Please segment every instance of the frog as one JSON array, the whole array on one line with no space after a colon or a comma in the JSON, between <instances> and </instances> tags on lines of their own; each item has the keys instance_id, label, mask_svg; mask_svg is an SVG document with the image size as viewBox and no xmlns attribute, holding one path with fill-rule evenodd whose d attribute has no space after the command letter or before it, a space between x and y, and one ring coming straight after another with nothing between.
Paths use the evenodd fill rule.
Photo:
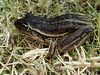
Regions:
<instances>
[{"instance_id":1,"label":"frog","mask_svg":"<svg viewBox=\"0 0 100 75\"><path fill-rule=\"evenodd\" d=\"M94 25L90 22L86 20L86 19L83 15L75 14L67 14L55 17L56 18L45 18L37 16L35 16L31 13L27 13L23 18L16 20L14 24L17 29L21 32L26 34L36 39L37 41L37 39L42 42L44 42L45 38L41 38L36 35L40 35L44 37L51 38L58 38L58 40L53 42L54 44L54 45L53 49L49 51L52 57L53 53L54 55L55 50L61 51L61 52L69 50L71 50L75 49L75 45L77 47L79 47L85 43L87 39L89 39L93 34L94 29L95 29Z\"/></svg>"}]
</instances>

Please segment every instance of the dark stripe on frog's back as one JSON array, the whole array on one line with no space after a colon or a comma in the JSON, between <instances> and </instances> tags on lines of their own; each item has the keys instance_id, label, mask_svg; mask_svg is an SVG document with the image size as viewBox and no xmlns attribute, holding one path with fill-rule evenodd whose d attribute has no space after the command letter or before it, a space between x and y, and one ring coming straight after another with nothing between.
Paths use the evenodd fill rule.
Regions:
<instances>
[{"instance_id":1,"label":"dark stripe on frog's back","mask_svg":"<svg viewBox=\"0 0 100 75\"><path fill-rule=\"evenodd\" d=\"M33 21L30 23L30 26L33 28L39 29L41 32L52 34L52 35L65 33L71 31L69 30L73 30L73 31L81 27L91 24L91 23L88 22L84 20L82 20L78 18L73 16L74 15L70 15L66 14L68 15L59 16L55 18L49 19L47 19L35 16L34 17Z\"/></svg>"},{"instance_id":2,"label":"dark stripe on frog's back","mask_svg":"<svg viewBox=\"0 0 100 75\"><path fill-rule=\"evenodd\" d=\"M58 21L62 21L66 19L72 19L86 21L82 19L84 19L84 16L83 16L76 14L65 14L67 15L57 16L58 17L48 19L39 17L40 16L34 16L33 20L34 18L33 22L34 21L38 22L36 21L43 23L49 23L47 24L55 23L53 24L60 22Z\"/></svg>"}]
</instances>

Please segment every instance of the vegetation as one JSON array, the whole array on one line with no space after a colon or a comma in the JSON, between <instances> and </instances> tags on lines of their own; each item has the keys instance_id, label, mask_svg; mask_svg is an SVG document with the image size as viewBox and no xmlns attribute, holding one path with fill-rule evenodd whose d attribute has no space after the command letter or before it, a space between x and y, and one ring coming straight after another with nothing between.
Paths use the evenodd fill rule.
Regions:
<instances>
[{"instance_id":1,"label":"vegetation","mask_svg":"<svg viewBox=\"0 0 100 75\"><path fill-rule=\"evenodd\" d=\"M0 44L0 75L8 74L13 75L21 75L25 74L40 75L83 75L96 75L100 73L100 1L98 0L0 0ZM60 15L72 13L73 14L77 14L86 15L90 17L90 22L95 26L94 35L91 39L87 40L85 44L78 49L72 51L64 54L65 55L60 56L60 55L55 59L47 59L46 56L48 53L48 48L49 45L45 43L41 43L36 40L33 39L28 36L21 33L15 28L14 23L17 19L24 17L26 13L31 12L36 16L37 16L48 18L53 18Z\"/></svg>"}]
</instances>

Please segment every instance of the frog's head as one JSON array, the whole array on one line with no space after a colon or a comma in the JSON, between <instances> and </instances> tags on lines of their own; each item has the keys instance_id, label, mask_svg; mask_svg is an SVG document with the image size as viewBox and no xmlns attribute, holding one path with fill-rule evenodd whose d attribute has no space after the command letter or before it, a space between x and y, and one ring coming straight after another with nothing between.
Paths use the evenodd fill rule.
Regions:
<instances>
[{"instance_id":1,"label":"frog's head","mask_svg":"<svg viewBox=\"0 0 100 75\"><path fill-rule=\"evenodd\" d=\"M31 13L27 13L24 18L18 19L17 22L16 20L14 24L16 28L20 31L28 31L29 29L28 24L30 24L30 21L33 20L34 15Z\"/></svg>"}]
</instances>

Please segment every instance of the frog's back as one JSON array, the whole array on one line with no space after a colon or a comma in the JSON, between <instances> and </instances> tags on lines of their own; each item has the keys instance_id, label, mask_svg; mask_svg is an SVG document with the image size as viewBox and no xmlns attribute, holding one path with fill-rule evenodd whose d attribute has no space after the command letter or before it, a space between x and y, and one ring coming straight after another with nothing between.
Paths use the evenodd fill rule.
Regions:
<instances>
[{"instance_id":1,"label":"frog's back","mask_svg":"<svg viewBox=\"0 0 100 75\"><path fill-rule=\"evenodd\" d=\"M56 36L55 35L59 36L63 36L63 35L68 33L73 32L78 29L85 26L89 25L93 25L91 23L87 21L82 19L82 17L76 14L68 14L60 16L53 18L47 19L35 16L34 17L31 23L30 22L30 26L33 30L37 30L35 31L43 33L48 36L54 36L52 35Z\"/></svg>"}]
</instances>

